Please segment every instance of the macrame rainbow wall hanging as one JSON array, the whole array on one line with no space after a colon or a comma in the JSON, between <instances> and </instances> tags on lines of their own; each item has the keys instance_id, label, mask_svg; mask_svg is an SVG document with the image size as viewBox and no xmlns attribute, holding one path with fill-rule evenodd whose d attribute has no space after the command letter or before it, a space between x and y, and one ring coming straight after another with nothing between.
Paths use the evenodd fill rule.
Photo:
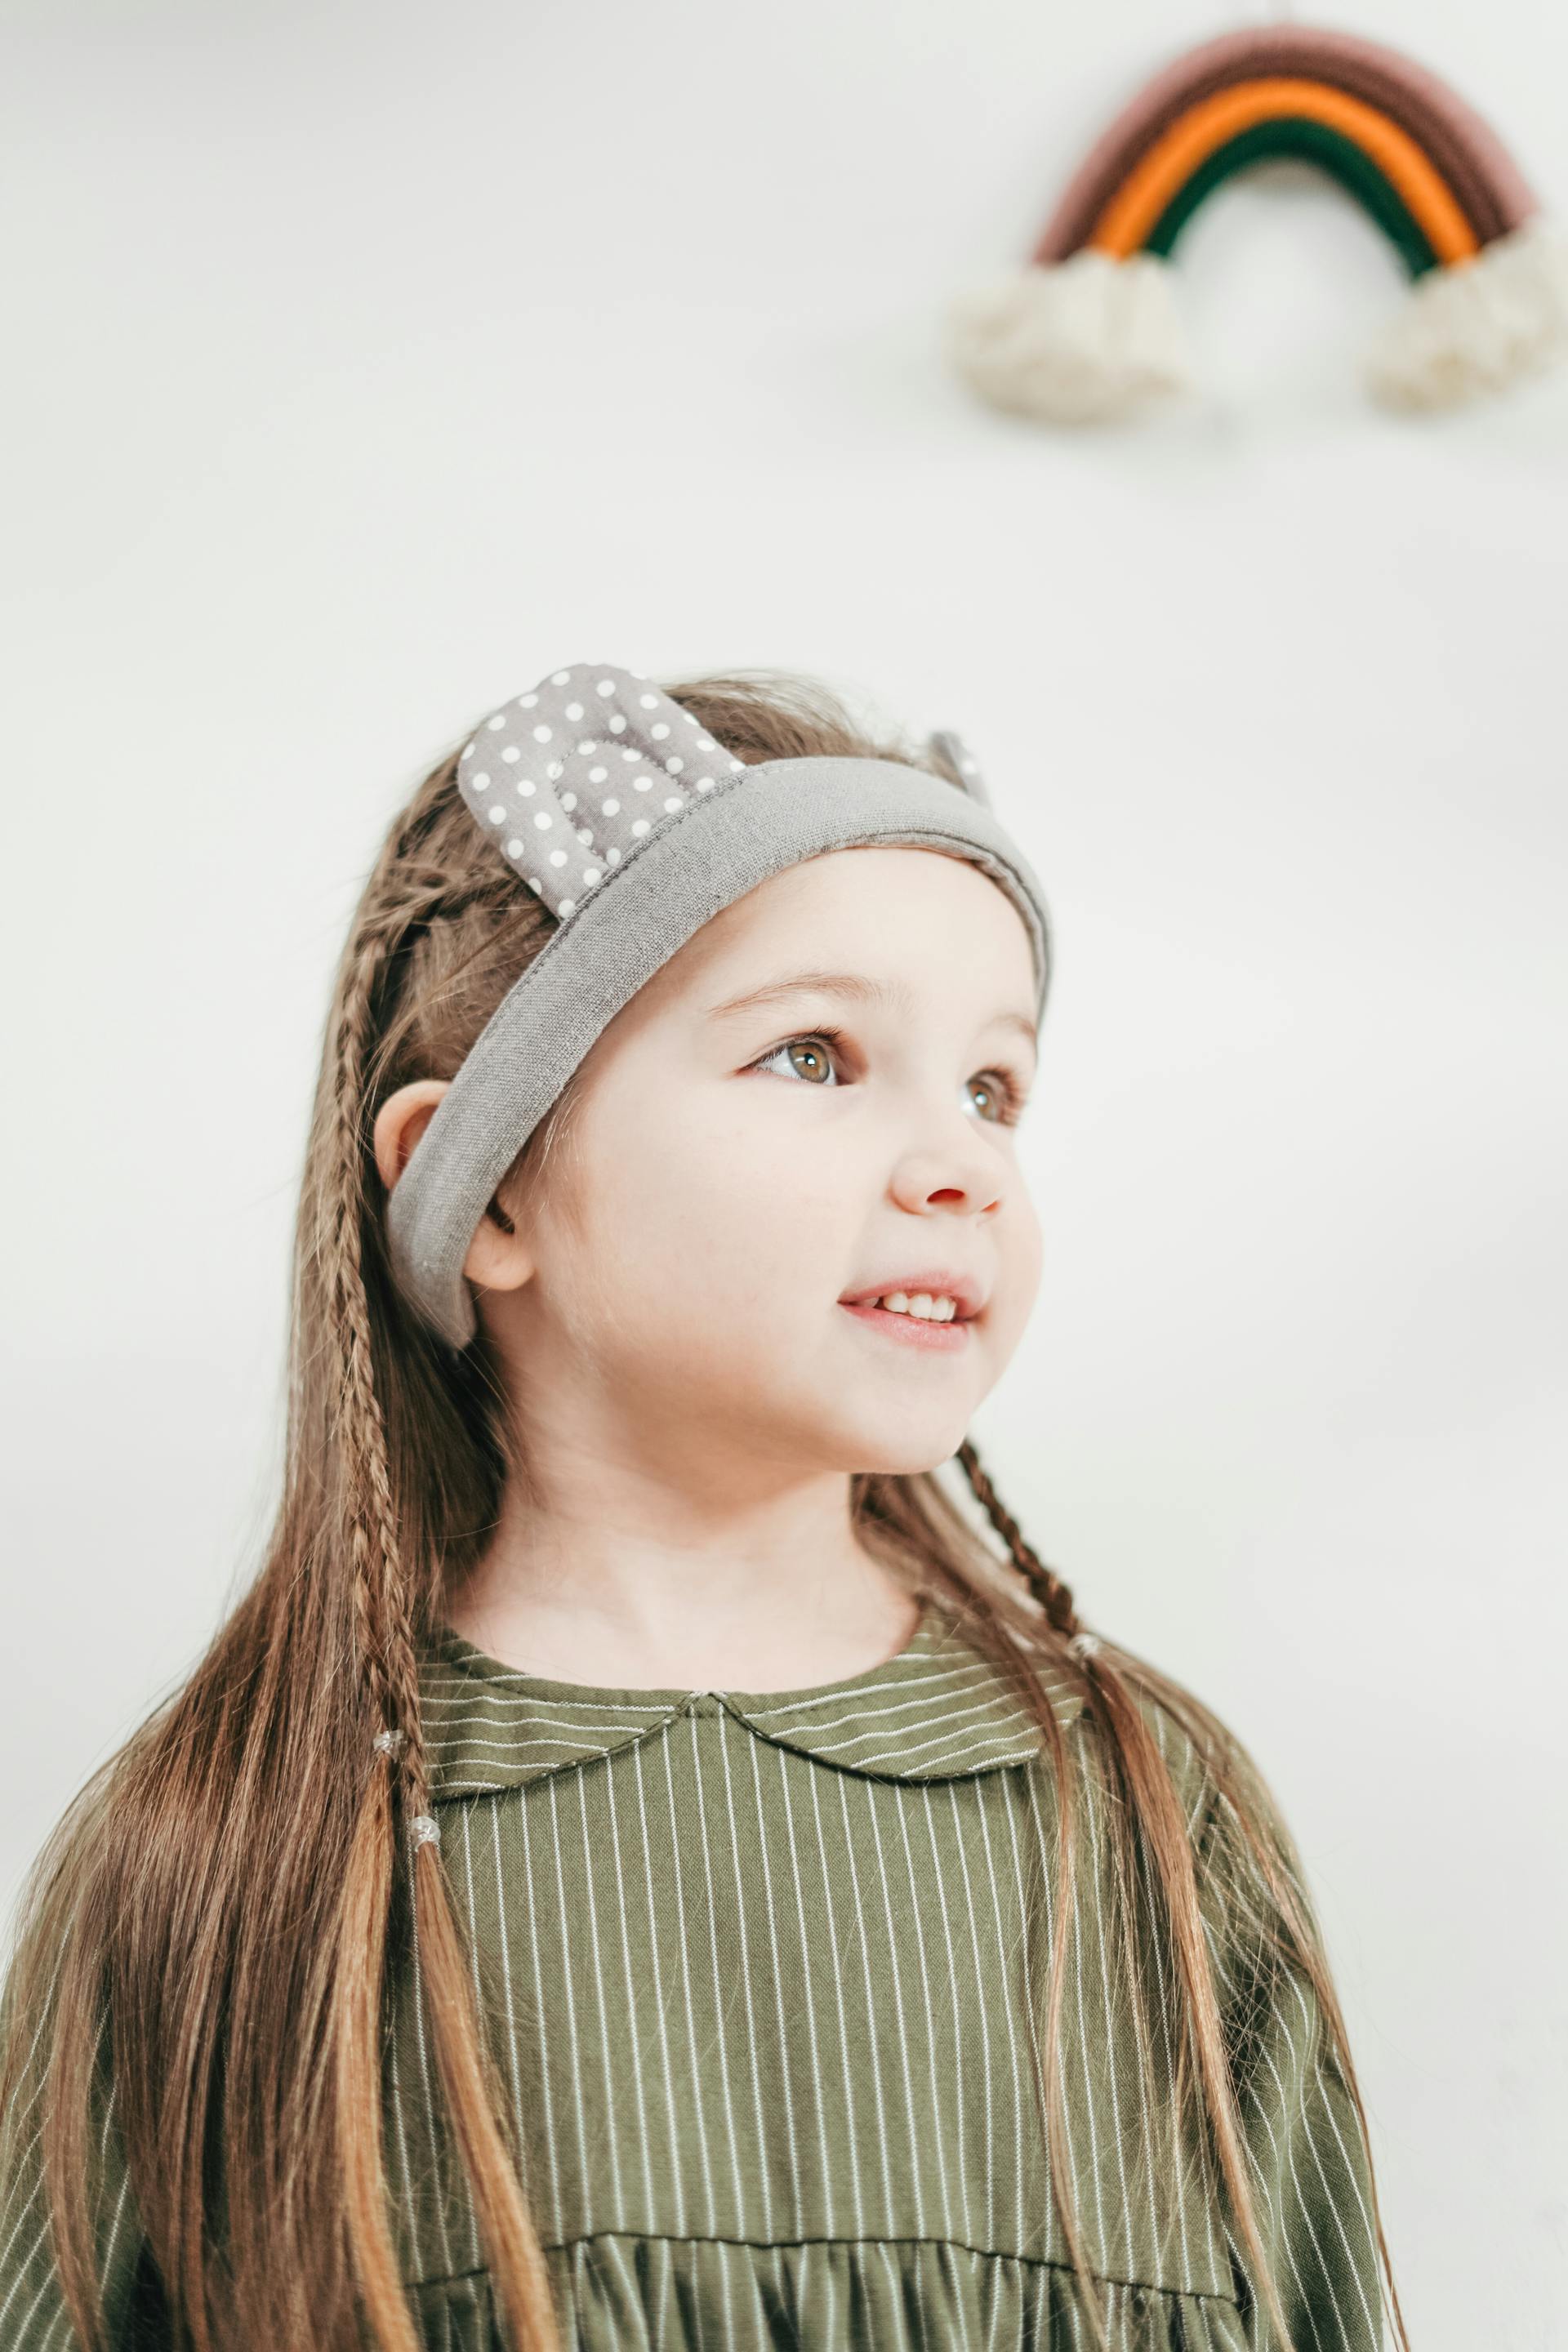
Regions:
<instances>
[{"instance_id":1,"label":"macrame rainbow wall hanging","mask_svg":"<svg viewBox=\"0 0 1568 2352\"><path fill-rule=\"evenodd\" d=\"M1568 350L1568 247L1542 222L1539 200L1491 129L1436 76L1398 54L1351 34L1291 25L1227 34L1185 54L1159 74L1109 126L1064 191L1027 265L960 299L949 318L950 355L972 385L996 406L1060 425L1122 418L1193 387L1193 370L1172 282L1171 254L1182 230L1212 191L1251 163L1280 157L1309 161L1341 182L1391 239L1414 282L1369 359L1369 386L1386 405L1406 410L1443 408L1503 387Z\"/></svg>"}]
</instances>

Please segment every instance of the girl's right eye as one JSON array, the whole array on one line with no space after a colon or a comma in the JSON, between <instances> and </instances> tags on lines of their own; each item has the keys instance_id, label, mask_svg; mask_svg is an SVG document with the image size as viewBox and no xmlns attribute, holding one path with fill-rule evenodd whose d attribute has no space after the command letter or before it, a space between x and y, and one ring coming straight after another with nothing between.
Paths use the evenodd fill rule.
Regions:
<instances>
[{"instance_id":1,"label":"girl's right eye","mask_svg":"<svg viewBox=\"0 0 1568 2352\"><path fill-rule=\"evenodd\" d=\"M792 1056L789 1068L809 1084L840 1083L830 1055L820 1050L824 1045L836 1046L840 1041L840 1033L830 1031L807 1033L785 1041L749 1066L755 1070L765 1070L786 1055Z\"/></svg>"}]
</instances>

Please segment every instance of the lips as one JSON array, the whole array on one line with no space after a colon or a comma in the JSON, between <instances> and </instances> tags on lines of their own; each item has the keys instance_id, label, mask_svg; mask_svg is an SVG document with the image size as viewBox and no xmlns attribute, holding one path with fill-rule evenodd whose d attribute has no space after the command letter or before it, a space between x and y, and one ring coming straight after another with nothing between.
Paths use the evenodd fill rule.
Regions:
<instances>
[{"instance_id":1,"label":"lips","mask_svg":"<svg viewBox=\"0 0 1568 2352\"><path fill-rule=\"evenodd\" d=\"M865 1300L841 1300L841 1309L847 1317L896 1345L920 1352L948 1353L964 1352L973 1343L969 1337L973 1318L956 1314L948 1320L932 1320L906 1312L888 1310Z\"/></svg>"},{"instance_id":2,"label":"lips","mask_svg":"<svg viewBox=\"0 0 1568 2352\"><path fill-rule=\"evenodd\" d=\"M987 1300L977 1278L955 1268L936 1267L908 1272L900 1271L842 1296L840 1303L847 1307L868 1307L873 1301L900 1292L911 1297L923 1292L932 1297L950 1297L956 1302L952 1325L971 1320L981 1313Z\"/></svg>"}]
</instances>

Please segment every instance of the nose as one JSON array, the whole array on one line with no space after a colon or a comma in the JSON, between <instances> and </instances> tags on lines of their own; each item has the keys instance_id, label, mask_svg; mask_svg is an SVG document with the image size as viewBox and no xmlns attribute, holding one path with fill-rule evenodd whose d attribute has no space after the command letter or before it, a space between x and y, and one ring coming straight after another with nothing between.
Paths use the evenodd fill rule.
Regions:
<instances>
[{"instance_id":1,"label":"nose","mask_svg":"<svg viewBox=\"0 0 1568 2352\"><path fill-rule=\"evenodd\" d=\"M919 1215L946 1213L963 1216L994 1216L1005 1204L1015 1178L1013 1171L978 1142L959 1141L941 1148L924 1147L905 1152L894 1173L890 1191L899 1206Z\"/></svg>"},{"instance_id":2,"label":"nose","mask_svg":"<svg viewBox=\"0 0 1568 2352\"><path fill-rule=\"evenodd\" d=\"M916 1185L914 1198L900 1202L920 1213L949 1211L957 1214L994 1215L1002 1206L1001 1192L994 1186L946 1184L923 1188Z\"/></svg>"}]
</instances>

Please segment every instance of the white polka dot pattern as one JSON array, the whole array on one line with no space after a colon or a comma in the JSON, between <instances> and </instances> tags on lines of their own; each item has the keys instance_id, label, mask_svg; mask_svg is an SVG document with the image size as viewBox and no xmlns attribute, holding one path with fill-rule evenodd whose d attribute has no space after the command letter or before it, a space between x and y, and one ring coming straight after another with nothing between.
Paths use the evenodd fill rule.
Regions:
<instances>
[{"instance_id":1,"label":"white polka dot pattern","mask_svg":"<svg viewBox=\"0 0 1568 2352\"><path fill-rule=\"evenodd\" d=\"M479 723L460 756L458 775L462 799L499 851L559 920L567 920L635 845L680 820L684 812L743 767L687 711L636 671L601 663L558 670Z\"/></svg>"}]
</instances>

